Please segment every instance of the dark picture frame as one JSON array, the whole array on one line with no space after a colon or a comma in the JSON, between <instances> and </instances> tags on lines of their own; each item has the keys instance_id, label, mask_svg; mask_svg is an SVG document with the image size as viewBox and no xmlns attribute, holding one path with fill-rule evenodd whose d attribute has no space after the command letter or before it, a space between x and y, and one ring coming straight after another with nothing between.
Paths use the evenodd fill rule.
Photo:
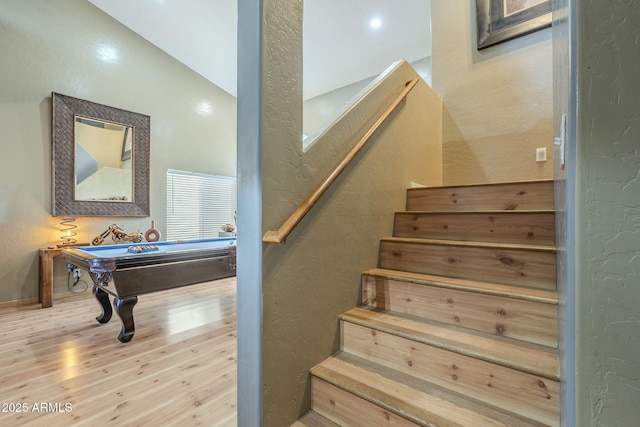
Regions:
<instances>
[{"instance_id":1,"label":"dark picture frame","mask_svg":"<svg viewBox=\"0 0 640 427\"><path fill-rule=\"evenodd\" d=\"M552 20L551 14L552 10L552 0L476 0L477 26L477 49L480 50L551 26Z\"/></svg>"}]
</instances>

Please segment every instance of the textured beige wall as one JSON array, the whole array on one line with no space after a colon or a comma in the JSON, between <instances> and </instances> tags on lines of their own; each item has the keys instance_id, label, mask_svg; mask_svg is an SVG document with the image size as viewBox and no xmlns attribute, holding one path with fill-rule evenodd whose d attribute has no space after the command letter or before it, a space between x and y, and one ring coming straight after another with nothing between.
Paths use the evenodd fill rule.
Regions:
<instances>
[{"instance_id":1,"label":"textured beige wall","mask_svg":"<svg viewBox=\"0 0 640 427\"><path fill-rule=\"evenodd\" d=\"M322 131L325 125L329 124L339 116L343 111L349 107L352 101L358 98L358 94L372 81L377 77L374 76L348 85L304 101L303 106L303 133L308 136L312 136L316 133ZM421 77L430 85L431 79L431 57L427 57L410 63L412 66Z\"/></svg>"},{"instance_id":2,"label":"textured beige wall","mask_svg":"<svg viewBox=\"0 0 640 427\"><path fill-rule=\"evenodd\" d=\"M153 218L160 230L164 232L166 212L166 170L170 168L235 176L236 164L235 99L121 25L86 1L76 0L3 0L0 4L0 80L0 126L2 130L0 167L0 302L37 296L38 263L37 249L59 242L59 220L50 216L51 202L51 117L50 96L53 91L151 116L151 218L117 218L113 217L81 218L77 220L80 241L90 241L114 221L129 231L147 231ZM65 292L67 279L63 263L59 260L56 264L55 292ZM99 49L110 46L119 53L115 62L106 62L98 58ZM209 115L199 108L204 101L212 107Z\"/></svg>"},{"instance_id":3,"label":"textured beige wall","mask_svg":"<svg viewBox=\"0 0 640 427\"><path fill-rule=\"evenodd\" d=\"M553 177L552 146L552 68L551 33L548 29L477 52L475 45L475 2L459 1L433 1L432 6L432 86L444 101L443 156L443 176L445 184L498 182L549 178ZM547 163L535 162L535 150L539 147L547 148Z\"/></svg>"},{"instance_id":4,"label":"textured beige wall","mask_svg":"<svg viewBox=\"0 0 640 427\"><path fill-rule=\"evenodd\" d=\"M640 26L640 3L635 1L577 2L577 87L578 95L577 134L576 243L577 331L576 342L577 368L577 426L637 426L640 419L640 257L640 233L639 229L640 207L640 87L638 80L640 65L640 50L638 46L638 30Z\"/></svg>"},{"instance_id":5,"label":"textured beige wall","mask_svg":"<svg viewBox=\"0 0 640 427\"><path fill-rule=\"evenodd\" d=\"M361 270L376 267L379 239L392 233L393 211L404 209L406 189L411 180L437 186L441 181L441 102L422 81L408 97L407 101L346 170L288 238L286 244L264 245L262 265L263 337L262 376L263 426L287 426L309 408L309 369L339 349L338 315L358 304ZM263 22L268 25L263 42L268 53L264 66L267 85L263 85L262 178L264 231L277 228L366 129L363 123L370 124L381 111L381 101L389 102L403 89L405 82L417 75L407 63L401 63L392 77L341 121L318 139L304 152L299 137L302 125L301 108L301 85L290 85L300 74L300 10L284 2L275 8L275 2L266 9L268 16ZM288 28L287 41L277 38L282 28Z\"/></svg>"},{"instance_id":6,"label":"textured beige wall","mask_svg":"<svg viewBox=\"0 0 640 427\"><path fill-rule=\"evenodd\" d=\"M308 136L312 136L317 132L322 130L325 126L331 123L341 112L347 108L353 98L370 82L375 78L371 77L351 84L344 87L338 88L326 93L304 101L303 106L303 133Z\"/></svg>"}]
</instances>

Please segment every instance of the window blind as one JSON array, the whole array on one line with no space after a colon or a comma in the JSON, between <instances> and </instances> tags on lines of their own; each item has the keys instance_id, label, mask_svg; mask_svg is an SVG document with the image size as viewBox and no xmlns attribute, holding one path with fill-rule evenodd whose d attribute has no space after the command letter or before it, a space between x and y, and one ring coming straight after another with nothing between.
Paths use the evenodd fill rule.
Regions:
<instances>
[{"instance_id":1,"label":"window blind","mask_svg":"<svg viewBox=\"0 0 640 427\"><path fill-rule=\"evenodd\" d=\"M233 223L237 206L236 183L236 177L231 177L174 170L169 169L167 173L167 240L197 239L217 237L224 224Z\"/></svg>"}]
</instances>

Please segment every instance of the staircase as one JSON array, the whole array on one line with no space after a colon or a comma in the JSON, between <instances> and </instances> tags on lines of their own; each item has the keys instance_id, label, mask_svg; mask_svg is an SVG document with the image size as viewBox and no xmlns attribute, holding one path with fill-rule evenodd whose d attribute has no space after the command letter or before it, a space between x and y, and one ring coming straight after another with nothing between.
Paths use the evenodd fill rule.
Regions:
<instances>
[{"instance_id":1,"label":"staircase","mask_svg":"<svg viewBox=\"0 0 640 427\"><path fill-rule=\"evenodd\" d=\"M380 240L379 267L362 273L362 305L340 315L341 347L339 352L312 369L312 410L293 426L559 426L559 390L556 275L556 253L554 240L553 181L533 181L519 183L408 189L407 211L394 214L394 236Z\"/></svg>"}]
</instances>

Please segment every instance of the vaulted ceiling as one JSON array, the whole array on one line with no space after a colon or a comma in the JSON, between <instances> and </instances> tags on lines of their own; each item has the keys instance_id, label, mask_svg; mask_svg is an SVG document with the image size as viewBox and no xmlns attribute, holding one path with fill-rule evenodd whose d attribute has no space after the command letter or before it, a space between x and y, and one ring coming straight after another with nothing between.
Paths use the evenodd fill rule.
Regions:
<instances>
[{"instance_id":1,"label":"vaulted ceiling","mask_svg":"<svg viewBox=\"0 0 640 427\"><path fill-rule=\"evenodd\" d=\"M378 74L395 61L401 59L413 61L430 56L431 44L430 17L430 0L304 0L304 97L309 98ZM237 52L237 0L88 0L144 38L232 95L236 96Z\"/></svg>"}]
</instances>

